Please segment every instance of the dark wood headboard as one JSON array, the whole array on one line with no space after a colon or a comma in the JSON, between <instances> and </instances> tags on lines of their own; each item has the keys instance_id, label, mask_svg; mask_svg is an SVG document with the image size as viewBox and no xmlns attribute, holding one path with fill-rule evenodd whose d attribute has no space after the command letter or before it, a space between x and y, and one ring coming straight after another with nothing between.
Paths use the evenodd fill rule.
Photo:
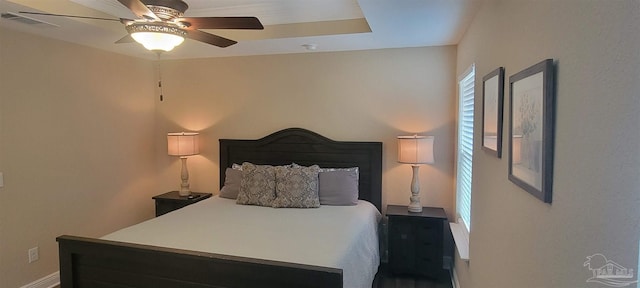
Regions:
<instances>
[{"instance_id":1,"label":"dark wood headboard","mask_svg":"<svg viewBox=\"0 0 640 288\"><path fill-rule=\"evenodd\" d=\"M256 140L220 139L220 189L224 184L226 168L231 167L233 163L240 164L244 162L265 165L287 165L293 163L307 166L316 164L323 168L338 168L359 167L359 199L369 201L381 211L382 161L382 142L353 142L335 141L308 130L300 128L288 128Z\"/></svg>"}]
</instances>

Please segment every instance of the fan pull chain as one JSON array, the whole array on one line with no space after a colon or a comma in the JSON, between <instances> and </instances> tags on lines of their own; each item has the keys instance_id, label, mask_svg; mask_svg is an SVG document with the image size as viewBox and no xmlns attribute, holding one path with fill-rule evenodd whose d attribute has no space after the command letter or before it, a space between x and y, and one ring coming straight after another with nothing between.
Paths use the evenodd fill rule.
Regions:
<instances>
[{"instance_id":1,"label":"fan pull chain","mask_svg":"<svg viewBox=\"0 0 640 288\"><path fill-rule=\"evenodd\" d=\"M159 51L157 54L158 62L158 66L157 64L158 70L159 79L158 81L158 85L160 92L160 101L162 102L164 97L163 97L162 78L162 74L160 58L161 53Z\"/></svg>"},{"instance_id":2,"label":"fan pull chain","mask_svg":"<svg viewBox=\"0 0 640 288\"><path fill-rule=\"evenodd\" d=\"M160 101L163 101L163 95L162 82L161 77L158 83L158 86L160 90Z\"/></svg>"}]
</instances>

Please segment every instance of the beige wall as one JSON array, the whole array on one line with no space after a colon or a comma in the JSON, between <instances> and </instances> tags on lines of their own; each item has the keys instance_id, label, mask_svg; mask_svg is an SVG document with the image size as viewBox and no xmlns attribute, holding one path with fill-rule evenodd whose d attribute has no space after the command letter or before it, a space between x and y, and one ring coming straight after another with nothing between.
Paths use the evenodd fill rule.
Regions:
<instances>
[{"instance_id":1,"label":"beige wall","mask_svg":"<svg viewBox=\"0 0 640 288\"><path fill-rule=\"evenodd\" d=\"M507 180L508 167L506 158L498 159L482 152L479 140L474 144L472 224L469 263L455 261L462 288L486 287L602 287L585 281L593 275L583 264L588 256L597 252L637 273L638 263L640 188L640 135L637 128L640 123L640 35L637 30L640 25L640 1L574 1L570 0L514 1L487 0L458 47L457 74L462 73L471 63L476 63L476 118L475 140L480 138L481 78L498 66L505 66L507 77L546 58L554 58L558 61L553 204L544 204ZM504 124L505 134L509 126ZM508 144L504 138L503 147Z\"/></svg>"},{"instance_id":2,"label":"beige wall","mask_svg":"<svg viewBox=\"0 0 640 288\"><path fill-rule=\"evenodd\" d=\"M420 170L423 204L444 207L450 212L452 207L452 175L455 96L455 46L443 47L328 53L321 53L168 61L161 63L165 101L158 104L157 142L163 145L158 151L161 185L166 190L177 189L179 182L180 160L166 156L165 133L189 130L202 132L203 154L188 159L192 190L217 193L219 186L219 163L218 138L257 139L284 128L299 127L311 130L335 140L383 141L383 202L408 205L411 177L411 166L396 163L396 136L415 133L435 135L436 164L423 166Z\"/></svg>"},{"instance_id":3,"label":"beige wall","mask_svg":"<svg viewBox=\"0 0 640 288\"><path fill-rule=\"evenodd\" d=\"M155 83L153 66L151 62L113 54L79 46L0 29L0 149L0 168L5 177L5 187L0 189L0 287L19 287L58 270L56 235L70 234L96 237L154 216L151 198L155 193L155 144L154 117ZM40 247L40 260L31 264L27 264L27 249L36 246Z\"/></svg>"},{"instance_id":4,"label":"beige wall","mask_svg":"<svg viewBox=\"0 0 640 288\"><path fill-rule=\"evenodd\" d=\"M0 172L4 172L3 142L4 137L3 130L3 109L4 105L3 101L5 93L3 88L6 86L4 78L4 72L6 66L4 58L1 55L5 54L4 53L4 42L6 42L5 36L2 36L6 33L0 29ZM0 285L4 285L5 280L5 273L3 273L4 269L3 251L5 246L4 241L2 236L6 233L4 228L6 220L0 212ZM4 193L4 189L0 186L0 195ZM2 202L0 202L0 210L2 207Z\"/></svg>"}]
</instances>

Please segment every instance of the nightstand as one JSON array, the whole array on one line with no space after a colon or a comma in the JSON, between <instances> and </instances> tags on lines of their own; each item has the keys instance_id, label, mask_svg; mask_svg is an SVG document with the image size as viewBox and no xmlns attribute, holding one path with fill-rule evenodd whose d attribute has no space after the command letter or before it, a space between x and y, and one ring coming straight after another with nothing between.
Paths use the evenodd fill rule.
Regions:
<instances>
[{"instance_id":1,"label":"nightstand","mask_svg":"<svg viewBox=\"0 0 640 288\"><path fill-rule=\"evenodd\" d=\"M156 213L156 217L170 212L184 207L211 197L213 195L210 193L205 193L191 192L191 196L179 196L178 191L173 191L166 193L152 197L155 201Z\"/></svg>"},{"instance_id":2,"label":"nightstand","mask_svg":"<svg viewBox=\"0 0 640 288\"><path fill-rule=\"evenodd\" d=\"M424 207L422 212L418 213L408 212L408 207L404 206L388 205L385 213L388 218L389 244L389 266L392 273L397 274L409 274L417 276L423 276L435 278L441 275L443 267L443 232L444 226L447 222L447 217L443 208Z\"/></svg>"}]
</instances>

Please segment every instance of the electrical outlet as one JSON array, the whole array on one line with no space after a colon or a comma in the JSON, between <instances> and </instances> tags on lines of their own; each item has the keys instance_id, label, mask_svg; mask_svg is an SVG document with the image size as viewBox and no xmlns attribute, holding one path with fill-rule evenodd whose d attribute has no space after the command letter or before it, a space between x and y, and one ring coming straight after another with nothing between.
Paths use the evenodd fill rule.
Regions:
<instances>
[{"instance_id":1,"label":"electrical outlet","mask_svg":"<svg viewBox=\"0 0 640 288\"><path fill-rule=\"evenodd\" d=\"M36 261L39 260L39 248L37 247L35 247L28 250L28 262L31 263Z\"/></svg>"}]
</instances>

